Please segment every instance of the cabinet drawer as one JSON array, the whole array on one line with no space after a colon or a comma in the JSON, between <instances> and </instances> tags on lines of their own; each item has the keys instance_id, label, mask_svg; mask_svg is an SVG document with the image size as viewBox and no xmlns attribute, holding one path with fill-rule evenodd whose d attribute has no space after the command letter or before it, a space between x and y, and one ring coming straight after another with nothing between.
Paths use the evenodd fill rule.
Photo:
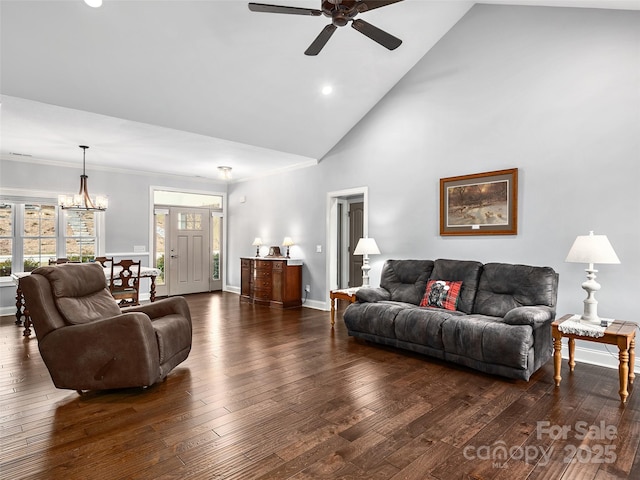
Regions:
<instances>
[{"instance_id":1,"label":"cabinet drawer","mask_svg":"<svg viewBox=\"0 0 640 480\"><path fill-rule=\"evenodd\" d=\"M261 289L266 289L270 290L272 285L272 282L270 278L259 278L255 280L253 284L256 289L260 288Z\"/></svg>"},{"instance_id":2,"label":"cabinet drawer","mask_svg":"<svg viewBox=\"0 0 640 480\"><path fill-rule=\"evenodd\" d=\"M256 269L255 274L256 279L269 278L271 278L271 271L269 270L257 270Z\"/></svg>"},{"instance_id":3,"label":"cabinet drawer","mask_svg":"<svg viewBox=\"0 0 640 480\"><path fill-rule=\"evenodd\" d=\"M271 270L272 264L273 262L266 260L256 260L255 262L255 266L256 270Z\"/></svg>"},{"instance_id":4,"label":"cabinet drawer","mask_svg":"<svg viewBox=\"0 0 640 480\"><path fill-rule=\"evenodd\" d=\"M256 288L254 289L254 293L253 295L255 299L262 300L270 300L271 294L271 290L269 289Z\"/></svg>"}]
</instances>

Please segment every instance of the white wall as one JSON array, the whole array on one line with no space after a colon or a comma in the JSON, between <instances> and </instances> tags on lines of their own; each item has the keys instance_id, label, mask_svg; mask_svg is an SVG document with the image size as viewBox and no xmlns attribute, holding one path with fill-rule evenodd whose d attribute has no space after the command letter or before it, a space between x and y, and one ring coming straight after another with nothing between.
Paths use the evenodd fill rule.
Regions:
<instances>
[{"instance_id":1,"label":"white wall","mask_svg":"<svg viewBox=\"0 0 640 480\"><path fill-rule=\"evenodd\" d=\"M315 244L324 244L326 225L326 192L365 185L369 187L369 234L377 240L383 254L372 258L372 284L378 284L381 265L387 258L458 258L552 266L560 275L558 314L580 312L585 294L579 285L585 280L584 265L563 262L575 237L591 230L608 236L623 264L597 266L602 289L598 294L600 316L638 321L634 298L640 287L636 268L640 265L640 24L640 12L558 8L476 5L316 167L259 181L237 184L230 187L230 232L232 239L229 285L239 285L239 256L252 254L251 239L265 231L272 234L274 241L291 234L299 243L297 253L305 259L303 283L312 283L311 299L323 302L326 297L324 254L315 254ZM439 235L439 178L515 167L519 169L519 231L517 236L443 237ZM246 196L247 204L237 204L239 196Z\"/></svg>"},{"instance_id":2,"label":"white wall","mask_svg":"<svg viewBox=\"0 0 640 480\"><path fill-rule=\"evenodd\" d=\"M240 256L252 256L256 249L250 245L255 236L262 236L267 245L279 245L285 235L295 238L292 256L304 259L303 284L311 284L310 302L323 306L326 298L326 192L368 186L370 204L369 234L376 238L383 254L372 258L371 284L378 284L381 265L388 258L454 258L553 266L560 274L558 313L580 312L585 294L579 287L584 278L584 265L563 263L574 237L592 230L608 235L623 264L598 266L602 289L598 294L600 315L637 321L634 297L640 286L636 270L640 263L640 100L640 12L558 8L476 5L317 166L229 186L227 282L231 288L240 288ZM438 191L440 178L514 167L519 168L519 234L506 237L440 237L438 231ZM107 215L107 251L120 251L149 242L148 185L160 185L223 192L225 185L181 178L131 176L90 171L90 192L110 194L112 202ZM79 171L1 161L0 187L69 191L77 189ZM337 89L332 101L348 102L349 93ZM0 306L12 300L3 287ZM316 244L323 247L323 253L316 253Z\"/></svg>"},{"instance_id":3,"label":"white wall","mask_svg":"<svg viewBox=\"0 0 640 480\"><path fill-rule=\"evenodd\" d=\"M92 195L103 194L109 196L109 207L105 215L106 239L105 254L130 253L129 258L142 258L143 265L148 265L150 259L147 254L144 258L133 254L135 245L145 245L148 253L152 249L150 235L150 186L156 186L215 192L226 192L228 186L224 182L166 175L145 175L101 170L94 168L89 174L89 190ZM9 189L32 190L55 193L75 193L79 187L81 168L64 168L56 166L0 160L0 189ZM9 313L10 307L15 306L15 287L3 281L0 285L0 314Z\"/></svg>"}]
</instances>

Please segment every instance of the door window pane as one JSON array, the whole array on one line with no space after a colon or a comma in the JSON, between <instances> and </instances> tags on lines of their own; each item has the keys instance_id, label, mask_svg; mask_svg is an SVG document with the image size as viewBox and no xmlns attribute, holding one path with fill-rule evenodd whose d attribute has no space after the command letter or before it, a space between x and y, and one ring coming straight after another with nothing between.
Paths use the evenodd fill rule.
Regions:
<instances>
[{"instance_id":1,"label":"door window pane","mask_svg":"<svg viewBox=\"0 0 640 480\"><path fill-rule=\"evenodd\" d=\"M222 217L214 216L212 219L212 234L211 238L212 246L211 244L212 258L212 280L221 280L220 259L222 223Z\"/></svg>"},{"instance_id":2,"label":"door window pane","mask_svg":"<svg viewBox=\"0 0 640 480\"><path fill-rule=\"evenodd\" d=\"M222 196L171 191L164 191L156 190L154 193L154 205L167 205L191 207L205 207L213 209L222 209Z\"/></svg>"},{"instance_id":3,"label":"door window pane","mask_svg":"<svg viewBox=\"0 0 640 480\"><path fill-rule=\"evenodd\" d=\"M202 215L195 213L180 213L178 217L178 230L202 230Z\"/></svg>"},{"instance_id":4,"label":"door window pane","mask_svg":"<svg viewBox=\"0 0 640 480\"><path fill-rule=\"evenodd\" d=\"M156 283L159 285L165 284L165 255L166 251L165 247L166 243L166 225L167 213L156 213L155 216L155 267L159 269L161 273L156 279Z\"/></svg>"}]
</instances>

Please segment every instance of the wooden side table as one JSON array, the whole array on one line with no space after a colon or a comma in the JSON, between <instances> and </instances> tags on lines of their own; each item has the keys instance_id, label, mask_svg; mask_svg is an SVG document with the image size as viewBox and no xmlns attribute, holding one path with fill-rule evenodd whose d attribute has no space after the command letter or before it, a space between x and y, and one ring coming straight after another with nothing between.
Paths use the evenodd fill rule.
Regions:
<instances>
[{"instance_id":1,"label":"wooden side table","mask_svg":"<svg viewBox=\"0 0 640 480\"><path fill-rule=\"evenodd\" d=\"M569 363L570 372L574 372L575 364L574 356L575 350L575 339L619 346L619 376L620 388L619 393L622 403L626 402L628 395L628 383L633 384L635 376L634 372L635 362L635 339L637 324L632 322L616 320L607 327L602 337L592 337L584 335L570 334L560 331L558 327L564 322L570 319L574 316L570 314L552 322L552 333L554 348L554 378L557 388L560 384L562 378L560 374L562 357L561 353L562 337L568 338Z\"/></svg>"},{"instance_id":2,"label":"wooden side table","mask_svg":"<svg viewBox=\"0 0 640 480\"><path fill-rule=\"evenodd\" d=\"M348 302L353 303L356 301L356 294L358 290L363 287L355 287L351 288L332 290L330 291L331 313L331 326L333 327L335 323L335 299L350 301Z\"/></svg>"}]
</instances>

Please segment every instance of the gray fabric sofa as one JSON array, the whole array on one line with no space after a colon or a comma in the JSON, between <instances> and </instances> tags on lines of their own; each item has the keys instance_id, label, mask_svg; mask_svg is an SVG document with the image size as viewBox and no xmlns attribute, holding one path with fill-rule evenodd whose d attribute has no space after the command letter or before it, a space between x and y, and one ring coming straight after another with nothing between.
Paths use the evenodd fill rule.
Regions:
<instances>
[{"instance_id":1,"label":"gray fabric sofa","mask_svg":"<svg viewBox=\"0 0 640 480\"><path fill-rule=\"evenodd\" d=\"M528 381L531 375L552 357L551 323L555 317L557 295L558 275L552 268L509 264L440 259L436 260L387 260L382 270L380 287L359 289L356 302L345 308L344 319L349 335L372 342L401 348L460 364L484 372ZM420 306L429 280L462 281L455 310Z\"/></svg>"}]
</instances>

